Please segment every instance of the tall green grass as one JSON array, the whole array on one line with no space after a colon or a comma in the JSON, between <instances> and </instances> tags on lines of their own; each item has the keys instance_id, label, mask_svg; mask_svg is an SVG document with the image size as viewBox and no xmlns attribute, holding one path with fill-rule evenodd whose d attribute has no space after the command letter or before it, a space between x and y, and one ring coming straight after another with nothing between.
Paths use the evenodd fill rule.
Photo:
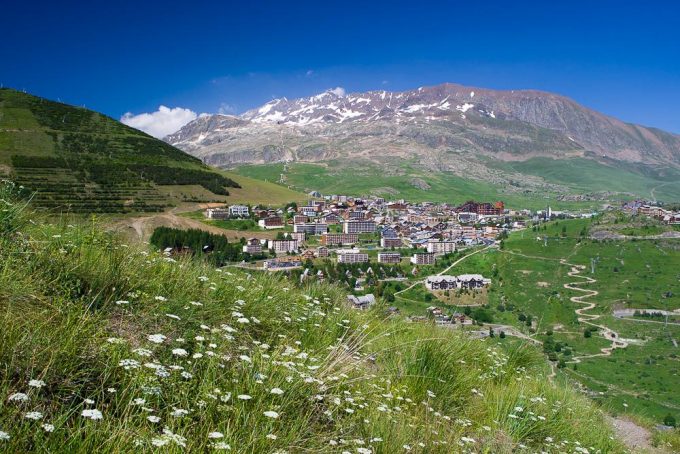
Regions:
<instances>
[{"instance_id":1,"label":"tall green grass","mask_svg":"<svg viewBox=\"0 0 680 454\"><path fill-rule=\"evenodd\" d=\"M289 283L271 275L255 276L186 259L176 260L134 245L129 245L91 225L70 225L67 220L49 223L21 205L7 184L0 186L0 368L0 452L201 452L215 450L252 453L269 452L443 453L460 452L622 452L622 447L613 440L600 412L576 392L548 381L539 354L525 346L507 350L447 330L386 317L381 307L365 313L348 308L341 290L331 285L315 285L300 289L288 288ZM101 412L101 419L91 419L92 409Z\"/></svg>"}]
</instances>

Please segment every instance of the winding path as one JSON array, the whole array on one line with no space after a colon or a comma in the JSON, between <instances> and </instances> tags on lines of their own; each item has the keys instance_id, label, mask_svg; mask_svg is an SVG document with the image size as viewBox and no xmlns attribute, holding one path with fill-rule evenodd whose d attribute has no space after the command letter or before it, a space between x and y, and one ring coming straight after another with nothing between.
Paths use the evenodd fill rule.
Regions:
<instances>
[{"instance_id":1,"label":"winding path","mask_svg":"<svg viewBox=\"0 0 680 454\"><path fill-rule=\"evenodd\" d=\"M573 357L570 363L579 363L582 359L605 356L610 356L613 350L619 348L626 348L628 343L619 339L619 334L607 326L594 323L602 315L594 314L587 314L586 312L591 310L597 306L594 302L583 301L583 299L597 296L599 292L595 290L585 289L577 285L590 284L598 281L588 276L581 276L580 274L586 267L583 265L575 265L567 262L566 259L561 259L560 264L566 265L572 267L568 274L571 277L576 277L585 281L576 281L563 284L563 288L585 293L584 295L576 296L569 298L573 302L585 306L575 310L579 322L595 327L602 331L602 336L612 342L610 347L601 348L601 353L586 355L582 355Z\"/></svg>"},{"instance_id":2,"label":"winding path","mask_svg":"<svg viewBox=\"0 0 680 454\"><path fill-rule=\"evenodd\" d=\"M580 279L582 281L574 281L563 284L564 288L575 291L585 293L582 295L571 297L570 301L584 306L574 311L577 315L577 320L581 323L595 327L602 332L602 336L606 339L612 342L611 346L602 348L600 353L576 356L572 357L570 363L579 363L583 359L597 357L610 356L613 350L619 348L627 348L628 342L619 339L619 334L610 328L604 325L593 323L602 315L585 313L596 307L596 303L583 300L599 295L598 291L579 287L582 285L595 283L597 280L588 276L582 276L581 272L587 268L583 265L578 265L570 263L565 258L559 259L555 259L537 256L532 256L507 250L502 252L527 258L542 260L558 260L560 264L571 267L568 276Z\"/></svg>"}]
</instances>

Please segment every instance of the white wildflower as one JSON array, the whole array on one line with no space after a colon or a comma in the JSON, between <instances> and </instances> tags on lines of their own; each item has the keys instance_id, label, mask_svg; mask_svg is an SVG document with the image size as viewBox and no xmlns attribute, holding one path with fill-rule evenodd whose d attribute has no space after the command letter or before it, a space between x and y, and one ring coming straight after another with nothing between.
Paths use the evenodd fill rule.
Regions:
<instances>
[{"instance_id":1,"label":"white wildflower","mask_svg":"<svg viewBox=\"0 0 680 454\"><path fill-rule=\"evenodd\" d=\"M124 359L119 361L119 366L124 368L126 370L136 369L140 367L140 363L137 361L133 359Z\"/></svg>"},{"instance_id":2,"label":"white wildflower","mask_svg":"<svg viewBox=\"0 0 680 454\"><path fill-rule=\"evenodd\" d=\"M150 335L146 338L151 342L154 343L159 344L163 343L167 338L165 335L161 334L152 334L154 335Z\"/></svg>"},{"instance_id":3,"label":"white wildflower","mask_svg":"<svg viewBox=\"0 0 680 454\"><path fill-rule=\"evenodd\" d=\"M8 401L13 402L25 402L29 399L27 394L18 392L20 393L16 393L12 394L8 397Z\"/></svg>"},{"instance_id":4,"label":"white wildflower","mask_svg":"<svg viewBox=\"0 0 680 454\"><path fill-rule=\"evenodd\" d=\"M102 414L99 410L95 409L84 409L81 414L83 417L88 418L92 420L99 420L103 419L103 415Z\"/></svg>"},{"instance_id":5,"label":"white wildflower","mask_svg":"<svg viewBox=\"0 0 680 454\"><path fill-rule=\"evenodd\" d=\"M266 417L270 418L275 419L279 418L279 414L275 411L266 411L263 413Z\"/></svg>"},{"instance_id":6,"label":"white wildflower","mask_svg":"<svg viewBox=\"0 0 680 454\"><path fill-rule=\"evenodd\" d=\"M27 419L36 420L36 421L41 419L43 418L43 414L41 412L33 411L25 414L24 417Z\"/></svg>"},{"instance_id":7,"label":"white wildflower","mask_svg":"<svg viewBox=\"0 0 680 454\"><path fill-rule=\"evenodd\" d=\"M189 412L187 410L178 408L175 408L171 414L174 417L182 417L188 415Z\"/></svg>"},{"instance_id":8,"label":"white wildflower","mask_svg":"<svg viewBox=\"0 0 680 454\"><path fill-rule=\"evenodd\" d=\"M28 385L29 387L38 388L38 389L43 387L47 384L42 380L33 379L29 381Z\"/></svg>"}]
</instances>

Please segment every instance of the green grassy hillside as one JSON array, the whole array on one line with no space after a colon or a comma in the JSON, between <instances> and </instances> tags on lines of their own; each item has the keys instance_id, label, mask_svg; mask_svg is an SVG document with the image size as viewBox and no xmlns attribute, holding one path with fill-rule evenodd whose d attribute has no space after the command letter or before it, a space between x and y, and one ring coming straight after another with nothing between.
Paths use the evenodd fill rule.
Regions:
<instances>
[{"instance_id":1,"label":"green grassy hillside","mask_svg":"<svg viewBox=\"0 0 680 454\"><path fill-rule=\"evenodd\" d=\"M538 231L527 230L511 234L501 250L492 250L472 256L455 267L450 273L479 273L492 278L493 283L488 294L488 311L496 324L511 325L540 341L561 344L555 356L555 366L561 359L565 365L560 374L586 386L593 392L593 397L613 411L647 418L659 425L668 414L680 419L680 396L677 392L680 376L679 349L680 333L680 315L671 317L667 325L664 318L614 317L614 310L630 309L680 311L680 239L639 239L598 241L589 238L589 232L604 229L629 232L631 226L643 222L620 216L608 215L594 220L568 220L549 223ZM595 330L589 338L583 333L590 326L579 319L574 311L585 306L571 301L572 297L583 296L586 292L565 288L565 284L574 282L581 288L599 292L583 300L596 305L586 313L599 317L593 322L612 330L629 345L614 350L610 356L599 356L601 349L613 345L603 330ZM422 300L410 310L422 315L431 303ZM593 279L590 283L585 279L568 274L573 271L572 265L584 266L578 275ZM638 227L630 232L647 235L651 228ZM402 296L411 297L419 294L414 290Z\"/></svg>"},{"instance_id":2,"label":"green grassy hillside","mask_svg":"<svg viewBox=\"0 0 680 454\"><path fill-rule=\"evenodd\" d=\"M428 172L419 168L417 164L407 162L381 167L374 163L335 160L323 163L288 163L285 172L283 164L250 165L236 168L237 173L269 182L279 182L283 173L285 180L283 184L303 192L317 190L324 194L379 195L393 199L404 198L413 201L428 201L460 203L471 198L479 200L503 200L510 206L518 208L543 208L548 204L555 208L598 207L607 200L614 202L633 197L662 200L669 202L680 200L680 171L668 168L663 176L641 174L628 169L609 166L585 158L555 159L537 157L525 161L507 162L486 159L485 163L491 170L498 170L515 175L526 175L532 178L540 177L549 183L558 185L565 190L525 190L520 180L503 185L466 178L443 172ZM586 195L580 200L572 195ZM597 197L587 197L594 193L598 193Z\"/></svg>"},{"instance_id":3,"label":"green grassy hillside","mask_svg":"<svg viewBox=\"0 0 680 454\"><path fill-rule=\"evenodd\" d=\"M170 205L183 201L224 201L231 189L240 185L223 174L204 165L197 159L163 142L101 114L89 110L51 101L9 89L0 89L0 175L8 174L28 191L35 192L35 204L48 208L78 212L118 212L159 211ZM180 196L174 196L163 188L178 185L186 188Z\"/></svg>"},{"instance_id":4,"label":"green grassy hillside","mask_svg":"<svg viewBox=\"0 0 680 454\"><path fill-rule=\"evenodd\" d=\"M600 411L574 390L546 379L546 369L536 350L516 344L502 346L425 324L407 323L398 318L387 318L381 308L365 312L351 310L339 288L327 284L288 289L288 283L268 274L252 276L234 269L214 269L201 262L169 258L121 241L90 226L45 223L14 197L11 186L0 187L0 343L0 450L10 452L202 452L218 449L241 453L279 452L428 453L474 452L487 453L534 452L623 452L622 447L613 439Z\"/></svg>"}]
</instances>

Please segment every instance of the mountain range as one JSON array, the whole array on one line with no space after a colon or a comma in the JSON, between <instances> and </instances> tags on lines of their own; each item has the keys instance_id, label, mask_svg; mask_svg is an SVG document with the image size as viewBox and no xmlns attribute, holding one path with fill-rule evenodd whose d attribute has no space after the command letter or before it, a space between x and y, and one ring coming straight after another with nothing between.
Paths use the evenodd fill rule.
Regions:
<instances>
[{"instance_id":1,"label":"mountain range","mask_svg":"<svg viewBox=\"0 0 680 454\"><path fill-rule=\"evenodd\" d=\"M374 91L346 94L340 90L331 90L307 98L293 99L279 98L237 116L219 114L202 116L165 138L167 142L200 158L206 163L226 168L250 164L264 164L280 162L329 163L342 167L350 163L364 162L368 166L378 166L386 173L403 172L404 161L418 173L443 172L457 177L491 183L504 190L525 192L549 190L564 193L578 193L596 187L588 183L576 185L535 172L524 172L520 163L550 162L549 174L564 160L583 162L585 166L602 167L604 174L614 170L649 180L649 187L670 183L680 174L680 136L654 128L627 123L585 107L566 97L536 90L493 90L446 83L402 92Z\"/></svg>"}]
</instances>

